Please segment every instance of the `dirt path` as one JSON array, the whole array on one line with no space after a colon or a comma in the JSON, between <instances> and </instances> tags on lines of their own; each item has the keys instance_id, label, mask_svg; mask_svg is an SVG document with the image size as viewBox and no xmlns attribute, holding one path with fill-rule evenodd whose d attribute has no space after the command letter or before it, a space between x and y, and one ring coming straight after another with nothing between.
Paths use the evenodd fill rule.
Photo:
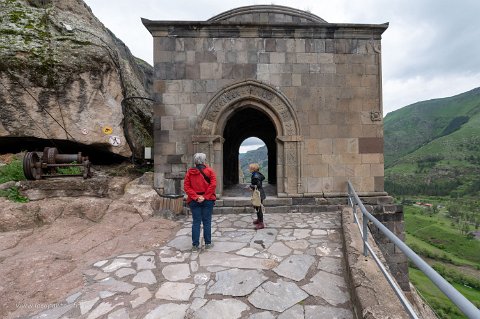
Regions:
<instances>
[{"instance_id":1,"label":"dirt path","mask_svg":"<svg viewBox=\"0 0 480 319\"><path fill-rule=\"evenodd\" d=\"M84 284L83 271L96 261L123 253L147 251L159 246L177 231L179 226L177 222L156 217L152 217L144 221L138 214L117 211L105 215L101 221L97 223L84 219L71 216L57 219L53 224L27 230L20 230L0 233L0 317L13 318L37 312L63 299L67 296L80 290Z\"/></svg>"}]
</instances>

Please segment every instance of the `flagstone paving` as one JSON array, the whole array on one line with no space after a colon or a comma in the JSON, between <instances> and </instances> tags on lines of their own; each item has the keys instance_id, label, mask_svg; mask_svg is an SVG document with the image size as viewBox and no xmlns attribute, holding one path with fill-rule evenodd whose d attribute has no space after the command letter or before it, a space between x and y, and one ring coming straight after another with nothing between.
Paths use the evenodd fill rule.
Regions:
<instances>
[{"instance_id":1,"label":"flagstone paving","mask_svg":"<svg viewBox=\"0 0 480 319\"><path fill-rule=\"evenodd\" d=\"M82 291L70 296L58 307L40 313L32 318L79 318L94 319L98 318L119 319L135 318L160 319L193 318L198 319L233 318L266 319L270 318L285 319L330 318L353 319L350 297L345 279L340 212L317 213L266 214L266 228L258 231L253 230L251 214L230 214L214 215L212 222L212 239L215 246L208 250L202 249L198 252L191 253L191 217L184 222L184 227L164 246L154 251L135 252L96 262L85 274L87 285Z\"/></svg>"}]
</instances>

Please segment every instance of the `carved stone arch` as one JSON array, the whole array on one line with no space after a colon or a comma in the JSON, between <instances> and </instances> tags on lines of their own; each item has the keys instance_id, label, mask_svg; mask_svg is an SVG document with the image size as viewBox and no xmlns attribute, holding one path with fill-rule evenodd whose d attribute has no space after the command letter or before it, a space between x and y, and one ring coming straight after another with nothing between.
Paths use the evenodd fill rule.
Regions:
<instances>
[{"instance_id":1,"label":"carved stone arch","mask_svg":"<svg viewBox=\"0 0 480 319\"><path fill-rule=\"evenodd\" d=\"M222 179L223 175L223 154L224 130L229 118L238 111L247 108L257 109L267 115L275 127L276 133L276 164L277 168L276 175L277 179L276 183L278 196L290 196L304 192L301 183L302 175L302 150L303 146L299 123L293 106L283 93L263 83L251 80L247 80L233 84L219 91L206 105L199 116L197 122L192 140L195 152L203 152L209 155L210 163L218 173L217 184L217 192L222 195L223 187Z\"/></svg>"},{"instance_id":2,"label":"carved stone arch","mask_svg":"<svg viewBox=\"0 0 480 319\"><path fill-rule=\"evenodd\" d=\"M266 112L276 116L272 119L277 126L277 132L279 136L298 136L300 133L298 120L293 107L288 99L282 93L263 83L251 80L247 80L232 85L219 91L207 104L199 115L195 131L195 135L216 135L220 133L218 130L219 120L225 113L231 111L232 105L241 105L241 102L247 100L258 103L259 107L264 106Z\"/></svg>"}]
</instances>

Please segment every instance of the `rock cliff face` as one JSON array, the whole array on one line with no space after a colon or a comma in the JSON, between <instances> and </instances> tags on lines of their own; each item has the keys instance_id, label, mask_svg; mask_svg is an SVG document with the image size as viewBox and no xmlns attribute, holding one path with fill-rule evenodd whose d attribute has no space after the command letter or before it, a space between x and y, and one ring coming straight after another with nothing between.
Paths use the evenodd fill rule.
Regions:
<instances>
[{"instance_id":1,"label":"rock cliff face","mask_svg":"<svg viewBox=\"0 0 480 319\"><path fill-rule=\"evenodd\" d=\"M48 146L52 146L49 141L69 141L91 146L126 157L142 157L143 146L153 146L152 127L152 102L142 99L128 99L121 103L124 98L135 96L149 97L153 68L146 63L132 56L128 48L107 29L92 13L89 7L81 0L0 0L0 107L0 146L30 140L42 141Z\"/></svg>"}]
</instances>

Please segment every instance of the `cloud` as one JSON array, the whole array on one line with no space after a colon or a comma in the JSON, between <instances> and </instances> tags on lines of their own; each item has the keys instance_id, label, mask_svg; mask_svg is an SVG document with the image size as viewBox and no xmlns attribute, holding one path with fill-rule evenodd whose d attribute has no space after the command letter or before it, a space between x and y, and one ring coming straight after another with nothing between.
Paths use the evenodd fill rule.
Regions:
<instances>
[{"instance_id":1,"label":"cloud","mask_svg":"<svg viewBox=\"0 0 480 319\"><path fill-rule=\"evenodd\" d=\"M264 145L264 142L260 139L255 137L251 137L244 140L241 145L244 146L256 146L260 145L260 146Z\"/></svg>"},{"instance_id":2,"label":"cloud","mask_svg":"<svg viewBox=\"0 0 480 319\"><path fill-rule=\"evenodd\" d=\"M443 76L426 78L422 76L412 77L405 79L400 78L389 80L384 83L384 91L390 92L389 96L384 96L384 115L399 108L421 101L432 99L448 97L456 95L471 90L480 86L480 73L471 73L469 74L453 74L449 76L447 82Z\"/></svg>"}]
</instances>

